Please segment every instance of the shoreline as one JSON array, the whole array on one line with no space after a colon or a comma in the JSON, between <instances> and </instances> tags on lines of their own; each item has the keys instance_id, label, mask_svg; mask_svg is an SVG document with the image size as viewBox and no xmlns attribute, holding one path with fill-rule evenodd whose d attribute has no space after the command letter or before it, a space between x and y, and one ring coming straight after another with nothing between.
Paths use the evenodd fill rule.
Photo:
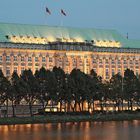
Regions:
<instances>
[{"instance_id":1,"label":"shoreline","mask_svg":"<svg viewBox=\"0 0 140 140\"><path fill-rule=\"evenodd\" d=\"M72 116L68 115L64 115L60 116L56 115L38 116L28 117L14 117L4 118L0 118L0 125L8 125L25 124L32 124L53 123L58 123L75 122L82 122L89 121L93 122L96 121L100 122L109 121L125 121L140 120L140 113L135 113L131 114L127 113L120 113L118 114L103 114L87 115L81 115L83 116L78 115Z\"/></svg>"}]
</instances>

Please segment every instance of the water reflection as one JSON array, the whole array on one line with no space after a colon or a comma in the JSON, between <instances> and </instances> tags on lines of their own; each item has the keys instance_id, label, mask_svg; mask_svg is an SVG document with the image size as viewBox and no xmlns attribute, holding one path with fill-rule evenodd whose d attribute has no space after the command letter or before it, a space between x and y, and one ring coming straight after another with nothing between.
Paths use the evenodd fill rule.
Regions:
<instances>
[{"instance_id":1,"label":"water reflection","mask_svg":"<svg viewBox=\"0 0 140 140\"><path fill-rule=\"evenodd\" d=\"M140 135L139 133L140 131L140 121L131 121L115 122L111 121L113 122L94 122L66 123L61 123L37 124L17 125L9 125L0 126L0 139L3 140L52 140L122 140L120 139L129 140L138 140Z\"/></svg>"}]
</instances>

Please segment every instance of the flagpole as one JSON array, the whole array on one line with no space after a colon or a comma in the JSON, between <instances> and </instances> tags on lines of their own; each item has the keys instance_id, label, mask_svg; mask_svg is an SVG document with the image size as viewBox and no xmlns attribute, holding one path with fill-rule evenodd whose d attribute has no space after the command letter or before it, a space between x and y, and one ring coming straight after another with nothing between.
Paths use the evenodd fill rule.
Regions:
<instances>
[{"instance_id":1,"label":"flagpole","mask_svg":"<svg viewBox=\"0 0 140 140\"><path fill-rule=\"evenodd\" d=\"M45 12L45 17L44 24L47 25L47 17L48 17L46 13Z\"/></svg>"},{"instance_id":2,"label":"flagpole","mask_svg":"<svg viewBox=\"0 0 140 140\"><path fill-rule=\"evenodd\" d=\"M60 28L61 27L63 27L63 16L66 16L66 14L63 9L60 10L61 16ZM63 41L63 34L61 30L62 43Z\"/></svg>"},{"instance_id":3,"label":"flagpole","mask_svg":"<svg viewBox=\"0 0 140 140\"><path fill-rule=\"evenodd\" d=\"M42 5L43 3L43 7L42 7L44 12L44 16L45 20L44 18L44 24L47 25L47 21L48 15L47 8L49 10L47 6L46 0L43 0Z\"/></svg>"},{"instance_id":4,"label":"flagpole","mask_svg":"<svg viewBox=\"0 0 140 140\"><path fill-rule=\"evenodd\" d=\"M61 27L63 27L63 16L61 14L60 26ZM62 43L63 41L63 35L62 30L60 31L61 33Z\"/></svg>"},{"instance_id":5,"label":"flagpole","mask_svg":"<svg viewBox=\"0 0 140 140\"><path fill-rule=\"evenodd\" d=\"M63 25L63 17L61 16L60 26L62 27Z\"/></svg>"},{"instance_id":6,"label":"flagpole","mask_svg":"<svg viewBox=\"0 0 140 140\"><path fill-rule=\"evenodd\" d=\"M64 22L63 24L63 16L66 16L67 15L63 9L61 9L61 12L60 10L62 17L61 15L61 19L60 26L63 26Z\"/></svg>"},{"instance_id":7,"label":"flagpole","mask_svg":"<svg viewBox=\"0 0 140 140\"><path fill-rule=\"evenodd\" d=\"M51 12L48 7L45 7L45 14L46 12L45 17L46 18L45 21L46 23L44 24L47 24L46 20L47 18L46 19L47 15L51 15Z\"/></svg>"}]
</instances>

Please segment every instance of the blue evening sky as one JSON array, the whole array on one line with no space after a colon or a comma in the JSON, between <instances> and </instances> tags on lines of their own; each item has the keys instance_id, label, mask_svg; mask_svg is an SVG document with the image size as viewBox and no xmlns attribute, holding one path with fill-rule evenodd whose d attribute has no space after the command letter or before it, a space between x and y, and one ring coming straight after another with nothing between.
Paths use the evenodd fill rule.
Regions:
<instances>
[{"instance_id":1,"label":"blue evening sky","mask_svg":"<svg viewBox=\"0 0 140 140\"><path fill-rule=\"evenodd\" d=\"M125 36L126 36L127 32L129 33L129 38L138 39L140 39L140 0L0 0L0 22L9 23L13 23L36 24L41 24L54 25L61 26L59 25L76 27L89 28L96 28L111 29L115 29L117 30ZM66 18L60 14L60 10L62 7L67 14ZM45 12L45 7L47 6L51 12L51 16L49 15Z\"/></svg>"}]
</instances>

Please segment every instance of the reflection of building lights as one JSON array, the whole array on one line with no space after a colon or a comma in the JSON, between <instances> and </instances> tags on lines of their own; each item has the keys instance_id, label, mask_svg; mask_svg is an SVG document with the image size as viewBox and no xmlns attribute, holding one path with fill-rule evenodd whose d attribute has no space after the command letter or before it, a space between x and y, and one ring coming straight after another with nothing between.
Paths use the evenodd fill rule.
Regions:
<instances>
[{"instance_id":1,"label":"reflection of building lights","mask_svg":"<svg viewBox=\"0 0 140 140\"><path fill-rule=\"evenodd\" d=\"M50 111L50 108L46 108L45 111L48 112Z\"/></svg>"},{"instance_id":2,"label":"reflection of building lights","mask_svg":"<svg viewBox=\"0 0 140 140\"><path fill-rule=\"evenodd\" d=\"M47 108L46 107L45 112L51 112L49 111L57 112L58 111L57 108Z\"/></svg>"},{"instance_id":3,"label":"reflection of building lights","mask_svg":"<svg viewBox=\"0 0 140 140\"><path fill-rule=\"evenodd\" d=\"M30 128L31 126L31 124L27 124L26 127Z\"/></svg>"},{"instance_id":4,"label":"reflection of building lights","mask_svg":"<svg viewBox=\"0 0 140 140\"><path fill-rule=\"evenodd\" d=\"M89 112L92 113L92 109L90 107Z\"/></svg>"}]
</instances>

